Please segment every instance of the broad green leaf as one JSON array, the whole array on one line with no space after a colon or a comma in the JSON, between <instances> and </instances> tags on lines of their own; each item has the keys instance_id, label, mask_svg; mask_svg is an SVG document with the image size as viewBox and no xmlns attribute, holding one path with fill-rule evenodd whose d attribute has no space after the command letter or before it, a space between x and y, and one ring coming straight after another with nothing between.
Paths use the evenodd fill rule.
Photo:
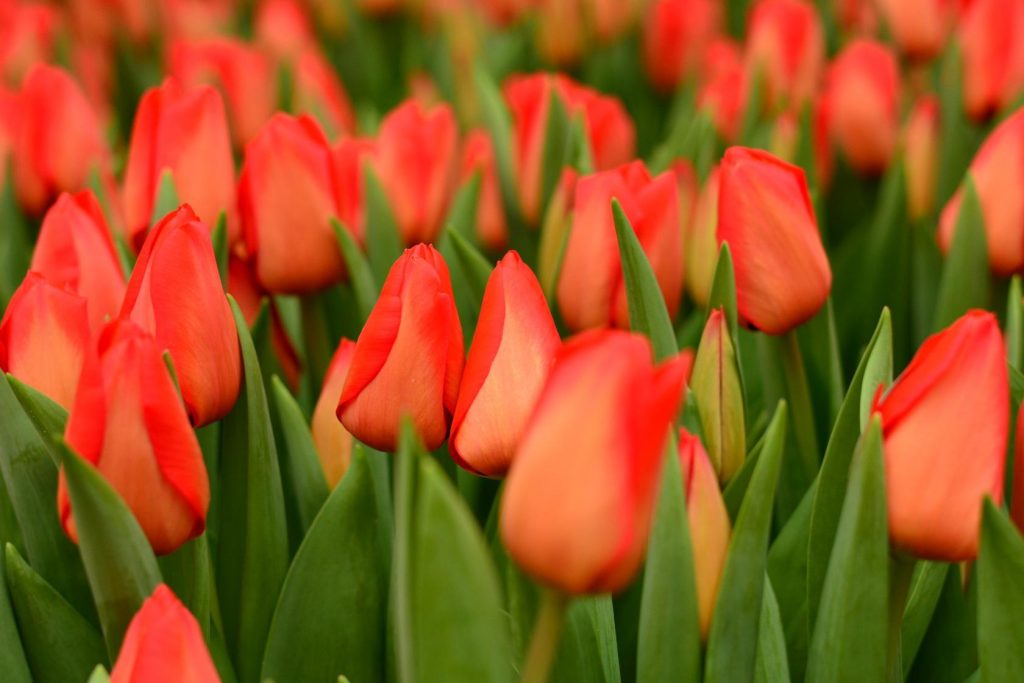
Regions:
<instances>
[{"instance_id":1,"label":"broad green leaf","mask_svg":"<svg viewBox=\"0 0 1024 683\"><path fill-rule=\"evenodd\" d=\"M345 265L350 285L354 293L361 318L365 321L376 302L379 291L370 264L363 252L347 229L336 219L332 218L331 224L336 236Z\"/></svg>"},{"instance_id":2,"label":"broad green leaf","mask_svg":"<svg viewBox=\"0 0 1024 683\"><path fill-rule=\"evenodd\" d=\"M981 677L985 681L1015 681L1024 671L1024 629L1021 624L1021 616L1024 612L1024 540L1005 513L994 505L990 499L985 499L983 514L981 546L977 567L978 575L978 641Z\"/></svg>"},{"instance_id":3,"label":"broad green leaf","mask_svg":"<svg viewBox=\"0 0 1024 683\"><path fill-rule=\"evenodd\" d=\"M764 442L763 437L751 447L740 470L728 483L723 492L723 497L730 519L735 521L737 517L759 459Z\"/></svg>"},{"instance_id":4,"label":"broad green leaf","mask_svg":"<svg viewBox=\"0 0 1024 683\"><path fill-rule=\"evenodd\" d=\"M549 97L541 157L541 182L540 209L542 215L549 202L564 168L570 163L571 151L570 121L565 104L556 92L552 91Z\"/></svg>"},{"instance_id":5,"label":"broad green leaf","mask_svg":"<svg viewBox=\"0 0 1024 683\"><path fill-rule=\"evenodd\" d=\"M9 572L6 567L7 562L2 562L0 566L0 671L4 672L5 678L13 683L30 683L32 678L18 626L15 620L15 614L11 599L15 591L21 599L26 600L30 597L29 592L23 585L13 586L7 576ZM13 545L6 543L7 552L13 554L24 564ZM102 641L93 629L100 654L104 655ZM21 632L28 634L29 628L22 628ZM38 577L26 564L27 571ZM64 602L68 609L73 613L74 609ZM40 578L40 582L45 585L45 581ZM51 587L50 592L57 594ZM79 616L78 621L85 621ZM57 598L63 602L58 594Z\"/></svg>"},{"instance_id":6,"label":"broad green leaf","mask_svg":"<svg viewBox=\"0 0 1024 683\"><path fill-rule=\"evenodd\" d=\"M0 311L3 311L12 295L20 285L29 267L32 251L27 221L21 212L14 195L13 169L9 168L6 176L8 180L0 185Z\"/></svg>"},{"instance_id":7,"label":"broad green leaf","mask_svg":"<svg viewBox=\"0 0 1024 683\"><path fill-rule=\"evenodd\" d=\"M101 665L97 665L87 680L87 683L110 683L110 677L105 668Z\"/></svg>"},{"instance_id":8,"label":"broad green leaf","mask_svg":"<svg viewBox=\"0 0 1024 683\"><path fill-rule=\"evenodd\" d=\"M348 470L317 516L296 555L283 586L268 637L261 678L284 683L291 681L330 681L342 673L354 681L377 681L385 679L386 650L385 646L388 584L388 539L369 532L381 522L366 454L357 451Z\"/></svg>"},{"instance_id":9,"label":"broad green leaf","mask_svg":"<svg viewBox=\"0 0 1024 683\"><path fill-rule=\"evenodd\" d=\"M479 65L474 70L474 80L482 111L482 118L491 137L504 205L508 216L512 217L513 224L521 222L519 201L511 147L512 141L512 125L509 112L498 88L484 68Z\"/></svg>"},{"instance_id":10,"label":"broad green leaf","mask_svg":"<svg viewBox=\"0 0 1024 683\"><path fill-rule=\"evenodd\" d=\"M56 448L53 444L53 440L64 434L68 413L63 407L45 395L30 386L26 385L12 375L6 374L10 387L25 413L29 417L44 441L48 442L54 463L59 464Z\"/></svg>"},{"instance_id":11,"label":"broad green leaf","mask_svg":"<svg viewBox=\"0 0 1024 683\"><path fill-rule=\"evenodd\" d=\"M259 674L267 633L289 562L289 554L284 497L266 394L253 342L243 316L234 300L230 299L238 334L243 364L243 387L236 406L223 422L220 482L220 523L216 560L216 584L225 638L240 679L244 681L256 680Z\"/></svg>"},{"instance_id":12,"label":"broad green leaf","mask_svg":"<svg viewBox=\"0 0 1024 683\"><path fill-rule=\"evenodd\" d=\"M805 360L808 380L813 406L818 443L825 443L842 403L845 389L841 364L839 341L834 315L834 305L830 297L816 316L798 328L797 333Z\"/></svg>"},{"instance_id":13,"label":"broad green leaf","mask_svg":"<svg viewBox=\"0 0 1024 683\"><path fill-rule=\"evenodd\" d=\"M977 617L977 581L971 579L965 588L960 567L952 563L948 568L940 597L930 623L913 662L903 659L904 671L909 666L909 680L933 683L961 683L978 668Z\"/></svg>"},{"instance_id":14,"label":"broad green leaf","mask_svg":"<svg viewBox=\"0 0 1024 683\"><path fill-rule=\"evenodd\" d=\"M222 287L226 291L228 286L229 270L229 260L230 246L228 234L227 217L225 212L221 211L218 215L217 221L211 236L211 239Z\"/></svg>"},{"instance_id":15,"label":"broad green leaf","mask_svg":"<svg viewBox=\"0 0 1024 683\"><path fill-rule=\"evenodd\" d=\"M1024 295L1020 275L1014 275L1011 279L1009 288L1005 328L1005 335L1007 350L1007 360L1012 367L1020 370L1022 365L1024 350L1024 321L1022 321L1022 307L1024 307Z\"/></svg>"},{"instance_id":16,"label":"broad green leaf","mask_svg":"<svg viewBox=\"0 0 1024 683\"><path fill-rule=\"evenodd\" d=\"M213 572L206 533L184 544L174 552L158 558L158 563L164 582L188 609L192 612L206 638L211 632L211 614L213 595Z\"/></svg>"},{"instance_id":17,"label":"broad green leaf","mask_svg":"<svg viewBox=\"0 0 1024 683\"><path fill-rule=\"evenodd\" d=\"M759 621L759 639L754 682L759 683L787 683L791 680L788 663L786 645L780 611L771 580L765 577L765 589Z\"/></svg>"},{"instance_id":18,"label":"broad green leaf","mask_svg":"<svg viewBox=\"0 0 1024 683\"><path fill-rule=\"evenodd\" d=\"M373 167L366 163L363 170L364 176L364 194L366 210L366 238L368 259L375 282L383 283L395 261L401 256L403 248L396 217L391 208L392 204L380 179Z\"/></svg>"},{"instance_id":19,"label":"broad green leaf","mask_svg":"<svg viewBox=\"0 0 1024 683\"><path fill-rule=\"evenodd\" d=\"M493 268L489 260L485 257L463 236L455 232L449 232L448 237L451 242L455 256L465 275L475 301L481 301Z\"/></svg>"},{"instance_id":20,"label":"broad green leaf","mask_svg":"<svg viewBox=\"0 0 1024 683\"><path fill-rule=\"evenodd\" d=\"M765 437L765 442L734 527L725 566L719 586L718 597L708 640L705 680L710 683L752 680L755 670L759 620L764 590L766 564L774 497L784 450L787 418L786 403L780 402Z\"/></svg>"},{"instance_id":21,"label":"broad green leaf","mask_svg":"<svg viewBox=\"0 0 1024 683\"><path fill-rule=\"evenodd\" d=\"M803 680L810 640L807 607L807 552L811 515L816 486L812 486L770 546L768 557L767 571L779 609L787 656L787 664L796 680Z\"/></svg>"},{"instance_id":22,"label":"broad green leaf","mask_svg":"<svg viewBox=\"0 0 1024 683\"><path fill-rule=\"evenodd\" d=\"M915 568L910 588L901 631L901 657L904 675L908 674L935 612L949 568L947 564L942 562L920 561Z\"/></svg>"},{"instance_id":23,"label":"broad green leaf","mask_svg":"<svg viewBox=\"0 0 1024 683\"><path fill-rule=\"evenodd\" d=\"M172 171L167 167L160 175L156 196L154 200L153 207L150 219L150 226L154 226L167 215L176 210L181 206L181 202L176 187Z\"/></svg>"},{"instance_id":24,"label":"broad green leaf","mask_svg":"<svg viewBox=\"0 0 1024 683\"><path fill-rule=\"evenodd\" d=\"M988 306L991 286L988 265L988 257L984 217L973 177L969 175L963 186L963 199L955 226L953 241L944 266L937 297L934 325L935 330L945 328L972 307L984 308Z\"/></svg>"},{"instance_id":25,"label":"broad green leaf","mask_svg":"<svg viewBox=\"0 0 1024 683\"><path fill-rule=\"evenodd\" d=\"M446 234L456 233L468 240L472 240L476 233L479 202L483 180L481 173L478 169L459 189L456 193L444 223L448 227Z\"/></svg>"}]
</instances>

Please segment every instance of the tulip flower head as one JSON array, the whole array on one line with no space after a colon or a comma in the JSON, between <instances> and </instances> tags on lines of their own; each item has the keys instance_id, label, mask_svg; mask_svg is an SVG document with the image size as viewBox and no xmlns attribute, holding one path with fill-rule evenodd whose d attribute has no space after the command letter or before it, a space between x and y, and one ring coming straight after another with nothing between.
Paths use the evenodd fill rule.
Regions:
<instances>
[{"instance_id":1,"label":"tulip flower head","mask_svg":"<svg viewBox=\"0 0 1024 683\"><path fill-rule=\"evenodd\" d=\"M771 108L781 107L798 112L801 106L809 100L818 86L824 63L825 51L823 30L815 5L805 0L760 0L753 8L750 16L745 56L746 86L752 86L755 78L761 79L767 104Z\"/></svg>"},{"instance_id":2,"label":"tulip flower head","mask_svg":"<svg viewBox=\"0 0 1024 683\"><path fill-rule=\"evenodd\" d=\"M719 31L722 11L719 3L714 0L656 0L649 4L644 24L643 43L644 66L653 85L660 90L668 92L675 88L683 79L698 68L706 47Z\"/></svg>"},{"instance_id":3,"label":"tulip flower head","mask_svg":"<svg viewBox=\"0 0 1024 683\"><path fill-rule=\"evenodd\" d=\"M939 55L945 46L948 34L956 15L956 0L875 0L888 28L900 49L909 56L924 60L931 59Z\"/></svg>"},{"instance_id":4,"label":"tulip flower head","mask_svg":"<svg viewBox=\"0 0 1024 683\"><path fill-rule=\"evenodd\" d=\"M1024 5L1016 0L974 0L964 10L958 27L960 48L963 56L963 101L968 115L975 120L985 120L999 110L1013 103L1024 90Z\"/></svg>"},{"instance_id":5,"label":"tulip flower head","mask_svg":"<svg viewBox=\"0 0 1024 683\"><path fill-rule=\"evenodd\" d=\"M339 421L336 414L338 404L351 364L355 349L355 343L347 339L342 339L330 362L325 375L320 395L313 412L311 428L312 436L328 486L331 490L338 484L347 470L351 459L352 445L352 436Z\"/></svg>"},{"instance_id":6,"label":"tulip flower head","mask_svg":"<svg viewBox=\"0 0 1024 683\"><path fill-rule=\"evenodd\" d=\"M906 172L908 208L911 218L920 219L927 217L933 209L939 160L939 102L934 96L925 96L918 101L913 108L904 131L903 141Z\"/></svg>"},{"instance_id":7,"label":"tulip flower head","mask_svg":"<svg viewBox=\"0 0 1024 683\"><path fill-rule=\"evenodd\" d=\"M463 150L460 178L461 183L469 183L476 173L480 176L480 185L476 221L477 236L484 247L494 250L504 249L508 239L508 231L493 146L489 136L484 130L474 130L466 137Z\"/></svg>"}]
</instances>

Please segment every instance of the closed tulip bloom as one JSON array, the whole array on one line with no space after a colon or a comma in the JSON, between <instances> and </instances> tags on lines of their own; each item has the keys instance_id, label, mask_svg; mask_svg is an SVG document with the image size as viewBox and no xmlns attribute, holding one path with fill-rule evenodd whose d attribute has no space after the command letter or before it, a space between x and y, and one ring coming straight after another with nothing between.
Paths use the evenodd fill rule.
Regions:
<instances>
[{"instance_id":1,"label":"closed tulip bloom","mask_svg":"<svg viewBox=\"0 0 1024 683\"><path fill-rule=\"evenodd\" d=\"M761 78L767 103L772 108L781 107L796 111L815 94L823 70L825 55L824 34L815 5L804 0L761 0L754 7L750 15L745 58L748 87L752 86L756 74Z\"/></svg>"},{"instance_id":2,"label":"closed tulip bloom","mask_svg":"<svg viewBox=\"0 0 1024 683\"><path fill-rule=\"evenodd\" d=\"M671 91L685 78L699 67L707 46L719 31L721 22L721 6L714 0L656 0L648 6L643 33L643 50L644 64L648 77L656 88L663 91Z\"/></svg>"},{"instance_id":3,"label":"closed tulip bloom","mask_svg":"<svg viewBox=\"0 0 1024 683\"><path fill-rule=\"evenodd\" d=\"M671 171L652 178L642 162L637 161L617 169L584 177L577 183L573 224L566 247L557 289L557 299L563 320L572 329L579 330L612 325L628 327L628 309L611 204L613 198L619 201L650 261L670 313L674 315L678 308L682 285L682 229L677 182Z\"/></svg>"},{"instance_id":4,"label":"closed tulip bloom","mask_svg":"<svg viewBox=\"0 0 1024 683\"><path fill-rule=\"evenodd\" d=\"M936 179L938 170L939 128L939 102L934 96L924 96L913 107L903 134L903 143L906 174L908 210L913 219L922 219L929 215L934 208Z\"/></svg>"},{"instance_id":5,"label":"closed tulip bloom","mask_svg":"<svg viewBox=\"0 0 1024 683\"><path fill-rule=\"evenodd\" d=\"M747 325L770 334L781 334L812 318L827 300L831 285L831 270L820 237L803 170L762 151L739 147L728 148L721 165L717 237L719 244L728 243L734 260L738 312Z\"/></svg>"},{"instance_id":6,"label":"closed tulip bloom","mask_svg":"<svg viewBox=\"0 0 1024 683\"><path fill-rule=\"evenodd\" d=\"M313 413L311 429L312 435L328 486L333 489L343 477L350 463L352 448L352 436L339 421L336 413L339 401L349 370L355 350L355 342L343 338L329 364L323 382L321 392Z\"/></svg>"},{"instance_id":7,"label":"closed tulip bloom","mask_svg":"<svg viewBox=\"0 0 1024 683\"><path fill-rule=\"evenodd\" d=\"M949 327L925 341L908 366L876 407L883 429L889 527L893 544L919 557L945 561L973 560L977 555L980 531L982 502L987 495L998 505L1002 499L1004 467L1009 427L1009 391L1005 347L997 320L991 313L971 310Z\"/></svg>"},{"instance_id":8,"label":"closed tulip bloom","mask_svg":"<svg viewBox=\"0 0 1024 683\"><path fill-rule=\"evenodd\" d=\"M143 95L136 113L128 155L123 191L125 219L132 243L141 242L149 225L163 174L170 170L180 202L188 203L204 222L213 226L222 212L227 215L230 242L237 236L236 193L231 143L225 111L220 95L209 85L187 90L171 79L161 86L149 90Z\"/></svg>"},{"instance_id":9,"label":"closed tulip bloom","mask_svg":"<svg viewBox=\"0 0 1024 683\"><path fill-rule=\"evenodd\" d=\"M347 430L360 441L378 450L395 451L402 418L410 419L428 450L438 448L445 440L455 407L464 363L463 337L447 267L441 255L430 245L421 244L406 250L391 268L376 304L369 316L357 341L351 364L337 408L337 415Z\"/></svg>"},{"instance_id":10,"label":"closed tulip bloom","mask_svg":"<svg viewBox=\"0 0 1024 683\"><path fill-rule=\"evenodd\" d=\"M697 102L700 110L708 113L719 136L725 140L734 140L739 133L740 114L745 102L744 85L745 74L738 47L733 41L725 39L716 39L710 43L704 53Z\"/></svg>"},{"instance_id":11,"label":"closed tulip bloom","mask_svg":"<svg viewBox=\"0 0 1024 683\"><path fill-rule=\"evenodd\" d=\"M975 185L983 216L990 267L998 275L1007 276L1024 268L1024 194L1018 190L1024 185L1024 110L1019 110L996 127L982 145L970 165L969 174ZM940 247L947 254L952 245L963 199L962 187L953 196L942 212L937 236Z\"/></svg>"},{"instance_id":12,"label":"closed tulip bloom","mask_svg":"<svg viewBox=\"0 0 1024 683\"><path fill-rule=\"evenodd\" d=\"M317 117L332 138L353 133L356 127L355 114L346 92L339 78L318 48L311 46L300 54L294 63L294 84L292 110L297 113L306 113Z\"/></svg>"},{"instance_id":13,"label":"closed tulip bloom","mask_svg":"<svg viewBox=\"0 0 1024 683\"><path fill-rule=\"evenodd\" d=\"M945 46L948 33L952 26L956 11L956 0L876 0L879 10L895 41L903 53L918 59L930 59L939 55Z\"/></svg>"},{"instance_id":14,"label":"closed tulip bloom","mask_svg":"<svg viewBox=\"0 0 1024 683\"><path fill-rule=\"evenodd\" d=\"M532 577L569 594L616 592L627 586L642 563L649 533L666 439L683 391L685 368L678 357L655 367L651 361L651 347L645 337L622 331L600 330L584 333L567 342L557 354L551 372L519 444L503 493L500 519L502 539L511 557Z\"/></svg>"},{"instance_id":15,"label":"closed tulip bloom","mask_svg":"<svg viewBox=\"0 0 1024 683\"><path fill-rule=\"evenodd\" d=\"M120 260L101 208L91 191L86 190L74 195L63 193L45 215L33 254L30 268L46 277L54 285L77 293L86 300L90 324L93 331L98 334L107 319L115 317L120 309L126 288L125 279Z\"/></svg>"},{"instance_id":16,"label":"closed tulip bloom","mask_svg":"<svg viewBox=\"0 0 1024 683\"><path fill-rule=\"evenodd\" d=\"M510 251L498 264L490 276L483 300L479 320L464 372L454 415L449 451L456 462L465 469L482 476L501 477L508 469L525 426L547 377L554 355L560 344L560 339L537 278L515 251Z\"/></svg>"},{"instance_id":17,"label":"closed tulip bloom","mask_svg":"<svg viewBox=\"0 0 1024 683\"><path fill-rule=\"evenodd\" d=\"M689 222L684 241L684 269L686 288L691 298L702 307L706 305L709 299L718 256L718 244L716 237L718 218L719 170L716 165L707 177L697 199L692 220Z\"/></svg>"},{"instance_id":18,"label":"closed tulip bloom","mask_svg":"<svg viewBox=\"0 0 1024 683\"><path fill-rule=\"evenodd\" d=\"M983 120L1013 103L1024 90L1024 5L1016 0L975 0L967 6L959 23L959 42L963 58L963 101L968 115L975 120Z\"/></svg>"},{"instance_id":19,"label":"closed tulip bloom","mask_svg":"<svg viewBox=\"0 0 1024 683\"><path fill-rule=\"evenodd\" d=\"M232 313L223 290L208 229L186 205L166 217L151 230L130 278L121 313L154 336L160 348L169 351L189 416L196 426L211 423L226 415L234 405L240 389L241 369L237 334Z\"/></svg>"},{"instance_id":20,"label":"closed tulip bloom","mask_svg":"<svg viewBox=\"0 0 1024 683\"><path fill-rule=\"evenodd\" d=\"M97 469L129 507L157 554L168 554L203 532L210 498L209 485L202 452L172 379L165 364L157 341L132 321L118 319L109 324L100 336L97 353L87 357L69 416L65 436L69 446ZM75 543L78 537L71 504L62 471L58 491L58 509L64 529Z\"/></svg>"},{"instance_id":21,"label":"closed tulip bloom","mask_svg":"<svg viewBox=\"0 0 1024 683\"><path fill-rule=\"evenodd\" d=\"M36 63L43 63L51 61L55 37L59 19L58 8L44 4L21 2L2 2L0 6L0 83L6 82L14 86L18 85L27 71Z\"/></svg>"},{"instance_id":22,"label":"closed tulip bloom","mask_svg":"<svg viewBox=\"0 0 1024 683\"><path fill-rule=\"evenodd\" d=\"M259 3L254 20L254 41L267 53L277 60L294 58L315 41L315 36L313 26L305 8L305 3L295 0L264 0Z\"/></svg>"},{"instance_id":23,"label":"closed tulip bloom","mask_svg":"<svg viewBox=\"0 0 1024 683\"><path fill-rule=\"evenodd\" d=\"M66 409L71 407L84 359L91 345L91 338L86 301L80 296L50 284L41 274L30 272L11 298L0 322L0 370L10 373L22 382L43 393Z\"/></svg>"},{"instance_id":24,"label":"closed tulip bloom","mask_svg":"<svg viewBox=\"0 0 1024 683\"><path fill-rule=\"evenodd\" d=\"M503 203L492 142L485 130L475 130L466 136L463 151L460 182L467 183L478 173L480 177L480 184L476 220L477 237L486 249L499 250L505 247L508 237Z\"/></svg>"},{"instance_id":25,"label":"closed tulip bloom","mask_svg":"<svg viewBox=\"0 0 1024 683\"><path fill-rule=\"evenodd\" d=\"M684 487L689 531L693 550L697 589L698 612L702 639L707 639L717 597L720 580L726 561L731 534L731 523L724 503L715 472L700 439L680 428L678 448Z\"/></svg>"},{"instance_id":26,"label":"closed tulip bloom","mask_svg":"<svg viewBox=\"0 0 1024 683\"><path fill-rule=\"evenodd\" d=\"M110 677L111 683L220 683L220 678L206 646L202 632L196 619L165 584L160 584L132 618Z\"/></svg>"}]
</instances>

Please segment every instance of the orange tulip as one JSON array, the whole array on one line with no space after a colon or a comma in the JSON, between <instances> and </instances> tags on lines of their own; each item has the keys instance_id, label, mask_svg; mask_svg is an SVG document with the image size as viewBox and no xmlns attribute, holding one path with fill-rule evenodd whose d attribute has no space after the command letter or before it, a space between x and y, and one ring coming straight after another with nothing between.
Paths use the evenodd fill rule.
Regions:
<instances>
[{"instance_id":1,"label":"orange tulip","mask_svg":"<svg viewBox=\"0 0 1024 683\"><path fill-rule=\"evenodd\" d=\"M1024 110L1020 110L1001 123L984 142L971 163L969 173L974 182L982 211L990 266L997 275L1007 276L1024 268L1024 194L1019 190L1024 183ZM963 199L962 187L953 196L942 212L937 236L941 249L947 254L952 245Z\"/></svg>"},{"instance_id":2,"label":"orange tulip","mask_svg":"<svg viewBox=\"0 0 1024 683\"><path fill-rule=\"evenodd\" d=\"M652 265L670 314L674 315L678 308L682 287L682 232L677 181L671 171L652 178L642 162L637 161L610 171L595 174L579 179L576 190L573 224L566 247L557 289L557 299L563 320L571 329L580 330L614 324L624 328L628 326L628 310L611 205L613 197L619 201Z\"/></svg>"},{"instance_id":3,"label":"orange tulip","mask_svg":"<svg viewBox=\"0 0 1024 683\"><path fill-rule=\"evenodd\" d=\"M482 130L474 130L466 137L463 151L460 182L468 183L476 173L480 173L480 185L476 221L477 236L483 246L493 250L500 250L505 247L508 237L503 203L492 142L487 133Z\"/></svg>"},{"instance_id":4,"label":"orange tulip","mask_svg":"<svg viewBox=\"0 0 1024 683\"><path fill-rule=\"evenodd\" d=\"M715 39L706 49L703 57L702 70L697 100L699 109L709 114L719 136L726 140L734 140L739 133L740 115L745 103L744 82L745 77L738 46L731 40Z\"/></svg>"},{"instance_id":5,"label":"orange tulip","mask_svg":"<svg viewBox=\"0 0 1024 683\"><path fill-rule=\"evenodd\" d=\"M41 273L54 285L74 292L86 299L91 329L97 334L107 319L116 316L121 306L126 287L124 273L112 238L100 206L92 192L87 190L74 195L63 193L45 215L32 258L31 270Z\"/></svg>"},{"instance_id":6,"label":"orange tulip","mask_svg":"<svg viewBox=\"0 0 1024 683\"><path fill-rule=\"evenodd\" d=\"M66 409L71 407L84 358L92 344L86 301L79 296L50 284L41 274L30 272L13 295L0 322L0 370L10 373L24 383L43 393Z\"/></svg>"},{"instance_id":7,"label":"orange tulip","mask_svg":"<svg viewBox=\"0 0 1024 683\"><path fill-rule=\"evenodd\" d=\"M560 339L537 278L515 251L510 251L497 265L490 277L484 296L479 320L462 379L451 430L450 451L456 462L465 469L483 476L501 476L507 471L525 426L547 377L552 360L560 344Z\"/></svg>"},{"instance_id":8,"label":"orange tulip","mask_svg":"<svg viewBox=\"0 0 1024 683\"><path fill-rule=\"evenodd\" d=\"M797 112L815 93L823 69L825 56L824 35L820 19L814 5L804 0L761 0L754 6L749 19L745 61L748 88L759 73L767 105L772 108L781 107Z\"/></svg>"},{"instance_id":9,"label":"orange tulip","mask_svg":"<svg viewBox=\"0 0 1024 683\"><path fill-rule=\"evenodd\" d=\"M996 317L986 311L970 311L949 327L926 340L907 367L876 407L883 429L889 526L893 543L919 557L944 561L974 560L978 551L983 497L990 496L998 506L1002 498L1004 466L1009 427L1009 391L1005 347Z\"/></svg>"},{"instance_id":10,"label":"orange tulip","mask_svg":"<svg viewBox=\"0 0 1024 683\"><path fill-rule=\"evenodd\" d=\"M309 46L315 43L314 29L303 3L298 0L262 0L258 5L254 21L254 36L256 44L275 59L292 59Z\"/></svg>"},{"instance_id":11,"label":"orange tulip","mask_svg":"<svg viewBox=\"0 0 1024 683\"><path fill-rule=\"evenodd\" d=\"M693 219L689 222L684 241L685 245L684 250L685 263L684 272L687 291L692 299L702 307L708 303L718 256L718 246L716 238L716 232L718 221L719 171L717 165L709 173L699 194L694 211Z\"/></svg>"},{"instance_id":12,"label":"orange tulip","mask_svg":"<svg viewBox=\"0 0 1024 683\"><path fill-rule=\"evenodd\" d=\"M336 413L339 401L349 370L355 350L355 343L343 338L327 368L319 398L314 409L311 428L313 437L328 486L333 489L342 478L347 470L350 462L352 447L352 436L339 421Z\"/></svg>"},{"instance_id":13,"label":"orange tulip","mask_svg":"<svg viewBox=\"0 0 1024 683\"><path fill-rule=\"evenodd\" d=\"M378 450L393 451L397 443L401 420L409 417L427 448L432 451L444 442L454 411L464 363L463 339L447 267L442 257L432 246L421 244L406 250L391 268L378 299L357 341L351 364L337 408L337 414L343 425L355 438Z\"/></svg>"},{"instance_id":14,"label":"orange tulip","mask_svg":"<svg viewBox=\"0 0 1024 683\"><path fill-rule=\"evenodd\" d=\"M643 336L621 331L599 330L582 334L567 342L557 354L552 369L516 452L503 495L500 519L502 539L510 555L530 576L569 594L615 592L627 586L642 563L652 519L665 442L683 390L685 369L679 357L656 367L652 365L650 344Z\"/></svg>"},{"instance_id":15,"label":"orange tulip","mask_svg":"<svg viewBox=\"0 0 1024 683\"><path fill-rule=\"evenodd\" d=\"M974 0L966 8L959 24L959 42L963 58L963 98L966 111L973 119L980 120L990 117L997 111L1012 104L1024 90L1024 5L1017 0Z\"/></svg>"},{"instance_id":16,"label":"orange tulip","mask_svg":"<svg viewBox=\"0 0 1024 683\"><path fill-rule=\"evenodd\" d=\"M719 31L721 22L721 7L715 0L656 0L648 6L643 35L643 49L644 65L649 78L655 87L663 91L671 91L699 67L707 46Z\"/></svg>"},{"instance_id":17,"label":"orange tulip","mask_svg":"<svg viewBox=\"0 0 1024 683\"><path fill-rule=\"evenodd\" d=\"M343 85L332 67L316 47L310 47L300 54L294 63L294 85L292 111L316 116L333 138L354 132L356 127L355 114Z\"/></svg>"},{"instance_id":18,"label":"orange tulip","mask_svg":"<svg viewBox=\"0 0 1024 683\"><path fill-rule=\"evenodd\" d=\"M114 320L100 335L97 354L87 356L64 435L70 447L99 470L128 506L157 554L168 554L203 532L211 494L202 453L156 340L129 320ZM77 532L62 470L58 490L58 507L63 527L71 539L77 542Z\"/></svg>"},{"instance_id":19,"label":"orange tulip","mask_svg":"<svg viewBox=\"0 0 1024 683\"><path fill-rule=\"evenodd\" d=\"M116 662L110 676L111 683L219 683L220 679L206 646L202 632L196 619L165 584L160 584L143 604L130 623Z\"/></svg>"},{"instance_id":20,"label":"orange tulip","mask_svg":"<svg viewBox=\"0 0 1024 683\"><path fill-rule=\"evenodd\" d=\"M734 260L738 312L747 325L770 334L781 334L812 318L827 300L831 285L831 269L820 238L803 170L762 151L739 147L728 148L721 164L717 236L719 244L728 243Z\"/></svg>"},{"instance_id":21,"label":"orange tulip","mask_svg":"<svg viewBox=\"0 0 1024 683\"><path fill-rule=\"evenodd\" d=\"M935 200L935 190L939 159L938 155L939 143L939 101L931 95L923 97L914 105L904 131L903 142L906 173L908 207L911 218L922 219L932 212Z\"/></svg>"},{"instance_id":22,"label":"orange tulip","mask_svg":"<svg viewBox=\"0 0 1024 683\"><path fill-rule=\"evenodd\" d=\"M920 59L931 59L939 55L945 46L948 33L955 17L956 7L956 0L876 0L880 11L896 43L905 54Z\"/></svg>"},{"instance_id":23,"label":"orange tulip","mask_svg":"<svg viewBox=\"0 0 1024 683\"><path fill-rule=\"evenodd\" d=\"M224 293L207 228L186 205L162 220L150 231L129 281L121 316L130 319L154 336L159 347L168 350L172 358L183 398L192 422L197 426L210 423L226 415L234 405L240 389L241 369L237 334L232 313Z\"/></svg>"}]
</instances>

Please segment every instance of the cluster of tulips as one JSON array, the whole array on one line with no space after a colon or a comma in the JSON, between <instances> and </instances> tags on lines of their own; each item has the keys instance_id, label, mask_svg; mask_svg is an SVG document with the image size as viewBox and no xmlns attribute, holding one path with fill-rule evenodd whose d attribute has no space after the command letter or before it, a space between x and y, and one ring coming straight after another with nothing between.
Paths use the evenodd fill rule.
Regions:
<instances>
[{"instance_id":1,"label":"cluster of tulips","mask_svg":"<svg viewBox=\"0 0 1024 683\"><path fill-rule=\"evenodd\" d=\"M1022 681L1024 676L1024 233L1024 1L1008 0L0 0L0 663L3 681L119 683L686 681Z\"/></svg>"}]
</instances>

